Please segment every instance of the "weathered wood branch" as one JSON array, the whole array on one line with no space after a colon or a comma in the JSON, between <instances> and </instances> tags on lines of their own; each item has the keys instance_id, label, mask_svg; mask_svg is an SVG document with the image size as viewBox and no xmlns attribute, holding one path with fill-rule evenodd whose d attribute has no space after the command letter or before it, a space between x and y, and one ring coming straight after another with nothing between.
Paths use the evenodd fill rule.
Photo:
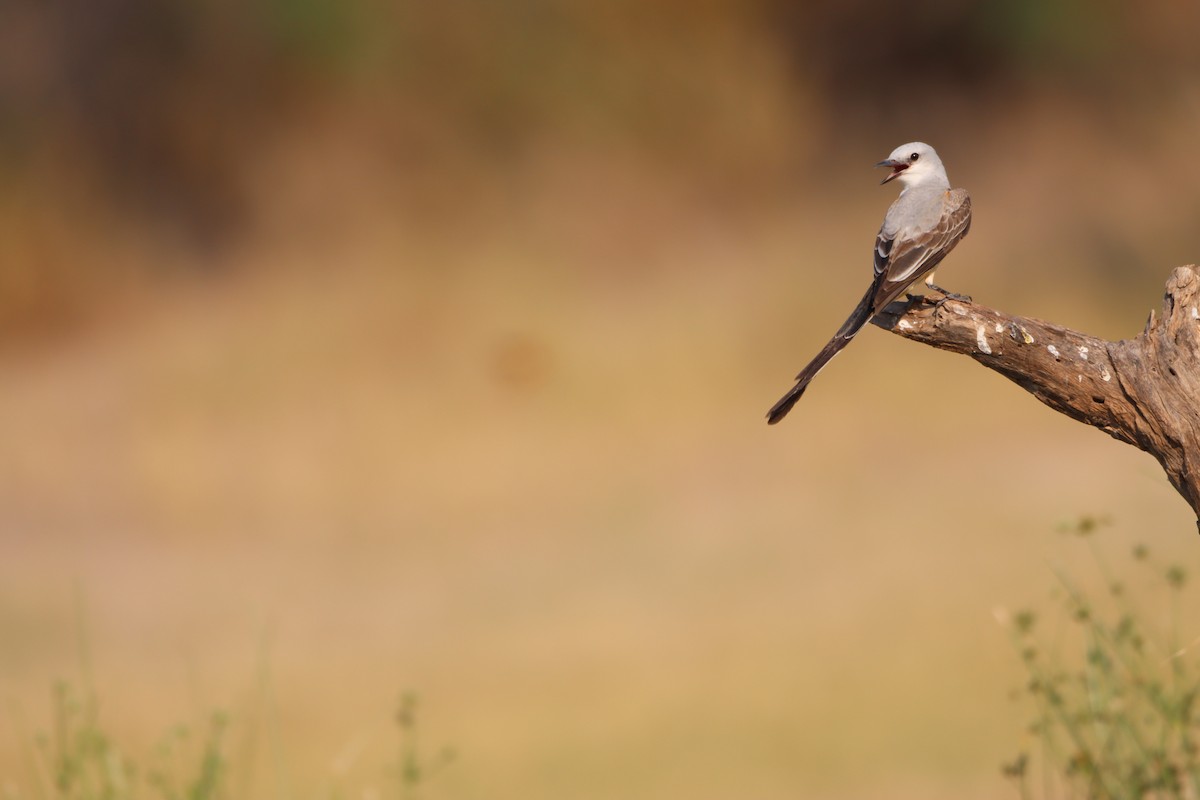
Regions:
<instances>
[{"instance_id":1,"label":"weathered wood branch","mask_svg":"<svg viewBox=\"0 0 1200 800\"><path fill-rule=\"evenodd\" d=\"M1167 282L1161 316L1152 313L1143 332L1131 340L1108 341L1043 321L1011 315L970 302L935 296L894 303L874 318L873 324L906 338L965 355L1009 378L1054 410L1095 427L1154 456L1200 520L1200 271L1194 265L1176 268Z\"/></svg>"}]
</instances>

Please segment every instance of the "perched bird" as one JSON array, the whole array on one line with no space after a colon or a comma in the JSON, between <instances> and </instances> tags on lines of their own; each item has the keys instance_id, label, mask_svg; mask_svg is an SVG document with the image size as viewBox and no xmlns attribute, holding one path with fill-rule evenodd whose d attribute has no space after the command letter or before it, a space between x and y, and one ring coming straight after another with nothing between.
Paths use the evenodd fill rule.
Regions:
<instances>
[{"instance_id":1,"label":"perched bird","mask_svg":"<svg viewBox=\"0 0 1200 800\"><path fill-rule=\"evenodd\" d=\"M964 189L951 189L944 167L935 150L926 143L916 142L900 146L875 166L891 168L882 185L897 178L905 187L888 210L875 242L873 282L858 305L834 336L817 355L796 377L796 385L771 408L767 416L768 424L775 424L787 414L817 374L855 335L871 318L924 275L927 287L949 297L958 297L933 284L934 270L941 261L968 232L971 220L971 206L968 194Z\"/></svg>"}]
</instances>

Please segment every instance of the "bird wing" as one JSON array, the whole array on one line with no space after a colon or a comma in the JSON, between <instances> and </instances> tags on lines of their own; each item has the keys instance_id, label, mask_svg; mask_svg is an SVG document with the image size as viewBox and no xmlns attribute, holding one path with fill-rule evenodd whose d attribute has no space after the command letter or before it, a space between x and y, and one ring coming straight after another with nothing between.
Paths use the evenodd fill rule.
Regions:
<instances>
[{"instance_id":1,"label":"bird wing","mask_svg":"<svg viewBox=\"0 0 1200 800\"><path fill-rule=\"evenodd\" d=\"M877 237L874 256L874 266L877 288L872 306L876 312L895 299L914 282L934 269L953 248L969 231L971 219L971 202L966 190L956 189L947 192L945 205L941 217L931 229L908 237L887 238L882 230Z\"/></svg>"}]
</instances>

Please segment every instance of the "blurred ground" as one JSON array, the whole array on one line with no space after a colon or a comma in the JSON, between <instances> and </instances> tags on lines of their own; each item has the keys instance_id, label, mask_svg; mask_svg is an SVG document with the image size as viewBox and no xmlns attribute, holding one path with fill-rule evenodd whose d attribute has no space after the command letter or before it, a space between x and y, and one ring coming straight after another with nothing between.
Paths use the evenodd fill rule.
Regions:
<instances>
[{"instance_id":1,"label":"blurred ground","mask_svg":"<svg viewBox=\"0 0 1200 800\"><path fill-rule=\"evenodd\" d=\"M971 235L939 272L940 283L999 308L1123 338L1139 331L1172 266L1195 261L1200 83L1192 66L1164 56L1179 23L1165 6L1123 30L1116 10L1097 33L1102 61L1159 46L1139 85L1131 76L1109 84L1081 44L1070 66L995 56L944 86L927 66L883 92L845 70L834 47L821 72L767 3L760 18L717 4L693 16L664 3L549 14L550 34L499 12L477 28L411 11L429 29L458 35L329 61L270 60L244 79L254 91L272 91L250 122L128 104L158 161L93 150L83 127L9 114L0 350L0 690L30 728L46 728L49 682L76 669L73 592L83 596L103 717L138 744L212 704L254 717L256 664L265 639L281 759L242 778L253 794L381 783L396 696L405 688L421 693L429 742L454 744L462 758L430 787L429 797L829 798L1005 796L998 764L1017 749L1025 716L1007 697L1022 677L994 607L1042 599L1053 581L1048 564L1073 564L1077 552L1055 526L1085 513L1111 515L1116 553L1143 540L1164 557L1191 559L1195 522L1150 458L1056 415L965 359L929 351L870 328L776 429L761 417L862 292L870 245L893 195L869 167L900 142L921 138L939 147L953 182L971 190L977 215ZM53 75L55 25L26 8L24 30L43 32L4 85L41 98L20 75ZM361 64L441 64L442 95ZM20 725L0 733L0 775L21 778ZM204 110L235 78L185 70ZM83 85L102 111L132 73ZM1033 20L1037 53L1058 53L1058 26ZM340 30L338 18L292 21L289 37ZM251 34L226 41L235 65L254 66ZM919 85L924 116L893 99ZM472 95L454 69L494 81ZM127 21L147 19L140 2L115 3Z\"/></svg>"}]
</instances>

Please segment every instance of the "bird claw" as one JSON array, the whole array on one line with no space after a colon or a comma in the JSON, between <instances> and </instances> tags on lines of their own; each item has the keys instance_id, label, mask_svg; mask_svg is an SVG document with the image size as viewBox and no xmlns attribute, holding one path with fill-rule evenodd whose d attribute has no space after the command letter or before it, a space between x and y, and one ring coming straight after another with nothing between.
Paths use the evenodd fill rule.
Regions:
<instances>
[{"instance_id":1,"label":"bird claw","mask_svg":"<svg viewBox=\"0 0 1200 800\"><path fill-rule=\"evenodd\" d=\"M949 300L953 300L966 303L972 302L972 298L968 295L965 295L949 291L935 284L927 284L928 288L942 295L941 299L936 300L935 305L940 306Z\"/></svg>"}]
</instances>

